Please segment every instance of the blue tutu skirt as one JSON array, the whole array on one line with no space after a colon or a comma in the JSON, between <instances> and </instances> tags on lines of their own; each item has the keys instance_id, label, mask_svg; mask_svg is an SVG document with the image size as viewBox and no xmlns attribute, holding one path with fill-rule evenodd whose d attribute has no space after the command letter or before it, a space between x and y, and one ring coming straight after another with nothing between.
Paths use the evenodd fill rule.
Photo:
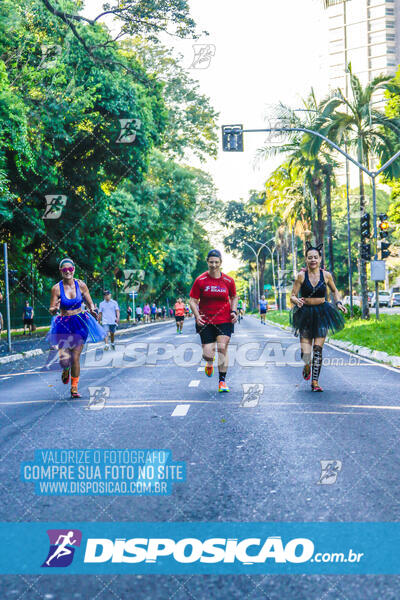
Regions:
<instances>
[{"instance_id":1,"label":"blue tutu skirt","mask_svg":"<svg viewBox=\"0 0 400 600\"><path fill-rule=\"evenodd\" d=\"M65 316L58 315L52 319L50 329L47 338L51 345L61 347L67 347L71 348L85 344L86 342L91 343L98 342L104 339L106 334L103 328L91 314L87 312L83 312L75 315Z\"/></svg>"},{"instance_id":2,"label":"blue tutu skirt","mask_svg":"<svg viewBox=\"0 0 400 600\"><path fill-rule=\"evenodd\" d=\"M290 312L290 323L293 329L294 335L310 339L314 339L318 337L326 337L329 333L333 334L343 329L345 322L343 314L333 305L326 301L324 303L316 305L304 305L300 308L296 306Z\"/></svg>"}]
</instances>

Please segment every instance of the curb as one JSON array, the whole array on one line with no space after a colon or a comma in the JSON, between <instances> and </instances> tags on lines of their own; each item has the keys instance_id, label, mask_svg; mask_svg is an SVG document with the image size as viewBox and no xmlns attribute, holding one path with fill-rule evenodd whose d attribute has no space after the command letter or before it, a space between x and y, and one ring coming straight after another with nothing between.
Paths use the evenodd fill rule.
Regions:
<instances>
[{"instance_id":1,"label":"curb","mask_svg":"<svg viewBox=\"0 0 400 600\"><path fill-rule=\"evenodd\" d=\"M45 353L42 349L32 349L24 352L8 355L9 356L0 357L0 365L1 365L17 361L23 359L41 355ZM116 336L150 327L167 323L172 321L172 319L167 319L160 322L156 322L128 327L115 332Z\"/></svg>"},{"instance_id":2,"label":"curb","mask_svg":"<svg viewBox=\"0 0 400 600\"><path fill-rule=\"evenodd\" d=\"M326 342L333 346L347 351L362 357L378 363L383 363L400 369L400 356L390 355L383 351L373 350L370 348L357 345L347 341L339 340L327 337ZM283 330L291 331L290 327L276 323L267 319L266 322Z\"/></svg>"},{"instance_id":3,"label":"curb","mask_svg":"<svg viewBox=\"0 0 400 600\"><path fill-rule=\"evenodd\" d=\"M29 350L25 352L14 354L0 358L0 365L3 364L14 362L21 359L27 358L44 354L44 351L41 349L32 349L34 350Z\"/></svg>"}]
</instances>

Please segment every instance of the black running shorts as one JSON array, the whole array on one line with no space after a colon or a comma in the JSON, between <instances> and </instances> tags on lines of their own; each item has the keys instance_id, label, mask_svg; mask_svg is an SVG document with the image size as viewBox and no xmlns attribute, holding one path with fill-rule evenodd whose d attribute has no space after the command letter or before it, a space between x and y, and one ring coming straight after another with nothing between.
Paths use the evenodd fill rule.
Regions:
<instances>
[{"instance_id":1,"label":"black running shorts","mask_svg":"<svg viewBox=\"0 0 400 600\"><path fill-rule=\"evenodd\" d=\"M196 332L200 334L202 344L214 343L219 335L231 336L234 332L234 325L231 323L223 323L215 325L214 324L200 325L196 324Z\"/></svg>"}]
</instances>

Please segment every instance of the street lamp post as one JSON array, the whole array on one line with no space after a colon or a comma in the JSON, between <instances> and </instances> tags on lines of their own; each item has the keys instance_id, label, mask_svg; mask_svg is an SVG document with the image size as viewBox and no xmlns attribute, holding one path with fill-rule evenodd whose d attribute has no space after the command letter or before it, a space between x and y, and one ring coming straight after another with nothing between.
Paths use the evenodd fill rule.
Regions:
<instances>
[{"instance_id":1,"label":"street lamp post","mask_svg":"<svg viewBox=\"0 0 400 600\"><path fill-rule=\"evenodd\" d=\"M254 243L260 244L260 247L258 251L258 255L261 250L264 246L270 252L272 263L273 283L274 289L274 293L275 303L277 304L276 290L275 279L275 273L274 264L273 251L271 252L270 248L266 245L275 239L275 237L272 237L271 239L266 242L262 244L260 243L262 242L254 241Z\"/></svg>"},{"instance_id":2,"label":"street lamp post","mask_svg":"<svg viewBox=\"0 0 400 600\"><path fill-rule=\"evenodd\" d=\"M9 281L8 266L8 252L7 243L3 243L4 261L4 269L5 291L6 308L7 328L7 336L8 350L10 354L12 352L11 331L10 303Z\"/></svg>"},{"instance_id":3,"label":"street lamp post","mask_svg":"<svg viewBox=\"0 0 400 600\"><path fill-rule=\"evenodd\" d=\"M244 244L245 245L251 249L254 254L256 258L256 262L257 278L257 286L258 296L260 295L259 284L259 274L258 259L258 255L254 249L246 242L243 242Z\"/></svg>"},{"instance_id":4,"label":"street lamp post","mask_svg":"<svg viewBox=\"0 0 400 600\"><path fill-rule=\"evenodd\" d=\"M293 132L306 133L318 137L323 140L335 149L358 168L367 174L370 178L372 183L373 201L373 219L375 250L375 260L377 260L378 243L377 234L376 192L376 177L395 161L400 155L400 150L393 155L381 168L376 171L371 171L351 156L344 150L331 140L319 132L311 129L300 127L265 128L261 129L243 129L239 126L230 129L230 126L223 126L222 129L225 135L232 134L234 137L243 136L243 133L274 132ZM375 282L376 302L376 319L379 319L378 282Z\"/></svg>"}]
</instances>

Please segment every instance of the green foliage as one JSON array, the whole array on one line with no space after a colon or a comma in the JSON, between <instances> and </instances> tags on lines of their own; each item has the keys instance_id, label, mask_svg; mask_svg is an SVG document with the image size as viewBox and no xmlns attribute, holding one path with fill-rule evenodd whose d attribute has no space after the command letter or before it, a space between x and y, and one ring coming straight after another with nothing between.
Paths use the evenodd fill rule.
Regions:
<instances>
[{"instance_id":1,"label":"green foliage","mask_svg":"<svg viewBox=\"0 0 400 600\"><path fill-rule=\"evenodd\" d=\"M32 260L36 290L46 290L58 275L57 264L62 256L70 255L76 260L79 276L97 291L105 284L119 286L117 276L123 267L146 269L145 291L157 298L165 298L168 291L177 287L185 291L192 279L204 265L203 258L208 241L203 218L208 194L216 194L208 173L173 162L188 151L206 155L215 153L215 111L171 55L159 46L157 64L163 65L163 52L170 66L168 74L161 77L160 68L151 68L136 43L116 43L101 20L95 22L80 17L81 2L50 0L4 0L0 6L0 235L9 245L10 266L18 271L19 290L27 289L26 259ZM194 32L194 23L189 15L186 1L141 0L125 3L118 15L125 33L138 33L150 40L156 38L161 30L172 27L179 36ZM66 196L66 204L59 219L44 219L46 196ZM193 131L198 127L199 135L178 136L171 132L174 101L179 101L179 122L174 129ZM134 123L133 139L125 140L122 120ZM116 9L116 3L110 3L110 10Z\"/></svg>"}]
</instances>

